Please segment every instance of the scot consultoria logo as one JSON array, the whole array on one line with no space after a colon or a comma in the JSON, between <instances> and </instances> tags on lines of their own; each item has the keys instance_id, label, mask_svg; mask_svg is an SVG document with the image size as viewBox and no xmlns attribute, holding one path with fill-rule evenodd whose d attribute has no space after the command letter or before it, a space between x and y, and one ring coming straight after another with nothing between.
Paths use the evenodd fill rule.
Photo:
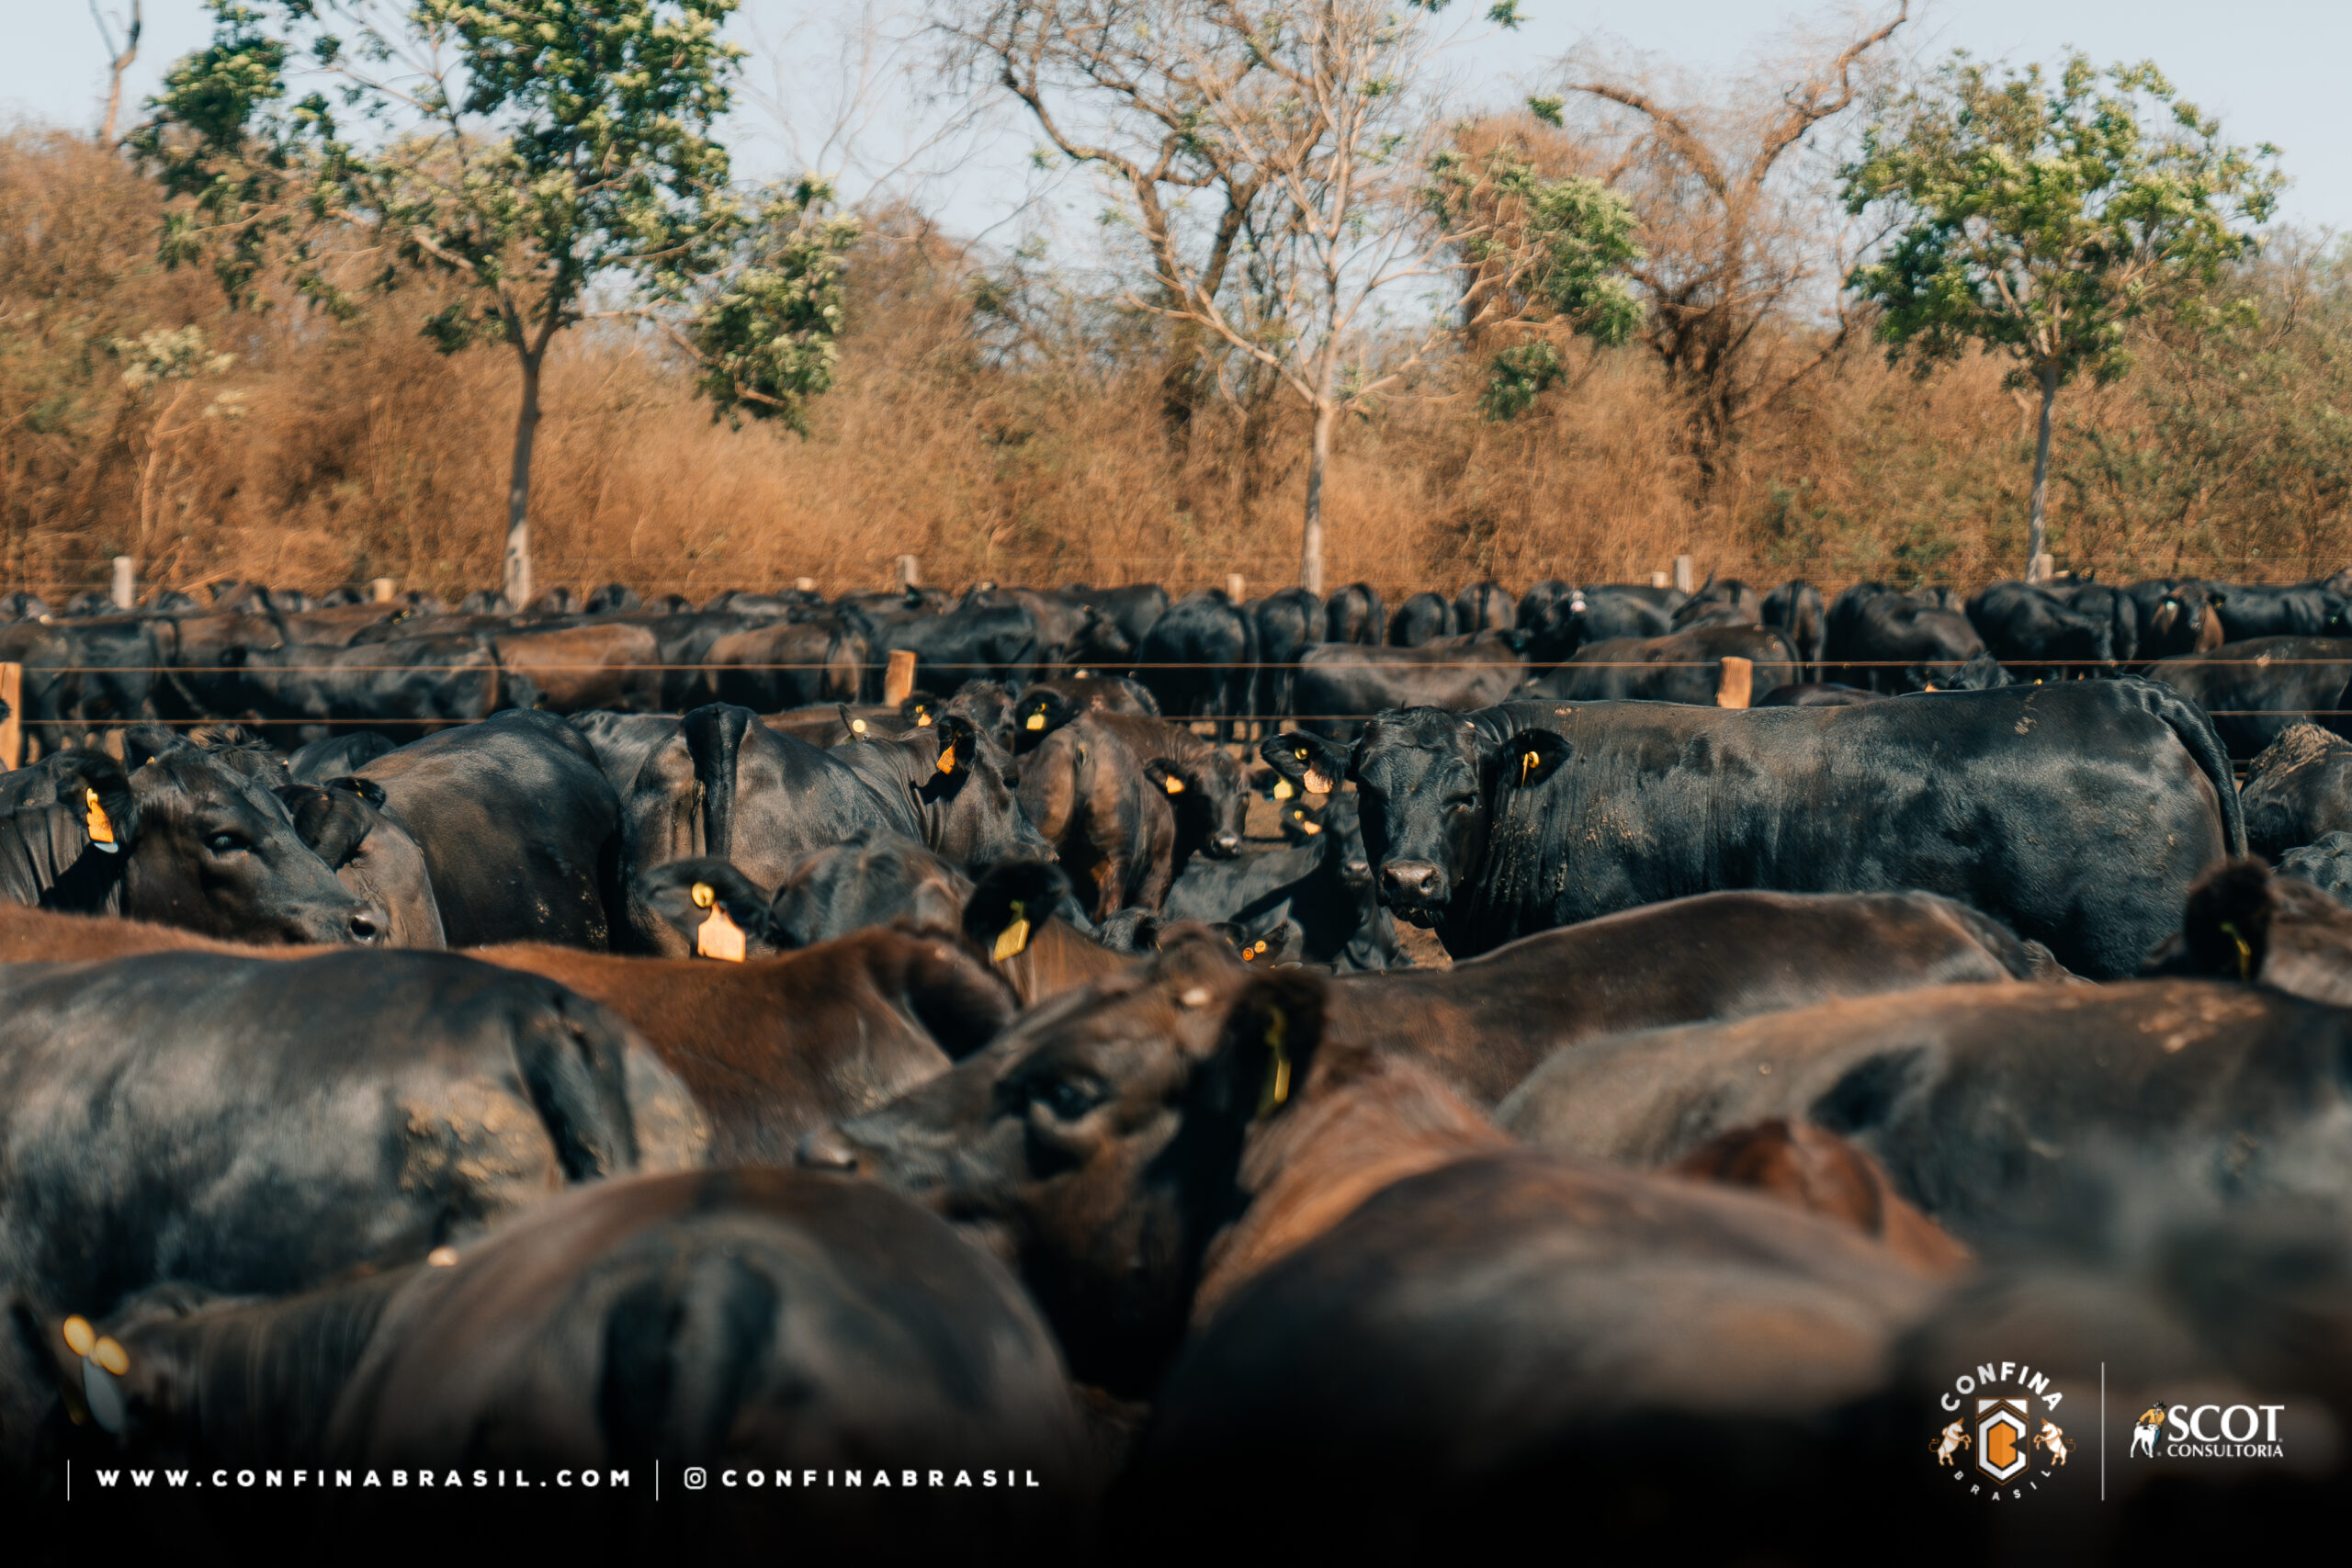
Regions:
<instances>
[{"instance_id":1,"label":"scot consultoria logo","mask_svg":"<svg viewBox=\"0 0 2352 1568\"><path fill-rule=\"evenodd\" d=\"M2074 1447L2055 1417L2064 1395L2045 1374L2018 1362L1984 1363L1959 1375L1939 1402L1946 1419L1930 1447L1936 1462L1972 1495L1993 1502L2023 1501L2057 1479Z\"/></svg>"}]
</instances>

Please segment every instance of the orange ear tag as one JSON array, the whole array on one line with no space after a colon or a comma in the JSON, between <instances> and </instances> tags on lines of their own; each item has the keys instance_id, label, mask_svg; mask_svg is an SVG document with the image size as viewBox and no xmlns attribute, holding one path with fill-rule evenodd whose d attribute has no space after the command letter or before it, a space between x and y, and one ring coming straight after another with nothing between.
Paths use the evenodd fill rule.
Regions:
<instances>
[{"instance_id":1,"label":"orange ear tag","mask_svg":"<svg viewBox=\"0 0 2352 1568\"><path fill-rule=\"evenodd\" d=\"M723 908L714 905L707 919L696 930L696 951L698 955L718 960L741 963L746 958L746 938L744 932L729 917Z\"/></svg>"}]
</instances>

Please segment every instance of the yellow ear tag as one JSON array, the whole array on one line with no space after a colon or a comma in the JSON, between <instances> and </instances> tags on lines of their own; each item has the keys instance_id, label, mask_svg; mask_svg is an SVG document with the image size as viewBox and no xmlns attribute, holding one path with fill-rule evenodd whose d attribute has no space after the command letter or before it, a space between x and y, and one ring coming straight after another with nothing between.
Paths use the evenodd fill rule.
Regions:
<instances>
[{"instance_id":1,"label":"yellow ear tag","mask_svg":"<svg viewBox=\"0 0 2352 1568\"><path fill-rule=\"evenodd\" d=\"M1275 800L1288 800L1297 792L1287 779L1277 779L1271 793Z\"/></svg>"},{"instance_id":2,"label":"yellow ear tag","mask_svg":"<svg viewBox=\"0 0 2352 1568\"><path fill-rule=\"evenodd\" d=\"M1030 731L1043 730L1046 727L1046 717L1043 712L1031 714L1025 721L1024 728Z\"/></svg>"},{"instance_id":3,"label":"yellow ear tag","mask_svg":"<svg viewBox=\"0 0 2352 1568\"><path fill-rule=\"evenodd\" d=\"M937 771L943 774L953 773L956 763L956 751L953 742L942 749L937 764Z\"/></svg>"},{"instance_id":4,"label":"yellow ear tag","mask_svg":"<svg viewBox=\"0 0 2352 1568\"><path fill-rule=\"evenodd\" d=\"M925 710L918 710L916 723L918 728L926 728L931 726L933 722L931 715Z\"/></svg>"},{"instance_id":5,"label":"yellow ear tag","mask_svg":"<svg viewBox=\"0 0 2352 1568\"><path fill-rule=\"evenodd\" d=\"M707 909L712 908L716 901L715 888L707 883L697 882L692 886L691 899L695 908Z\"/></svg>"},{"instance_id":6,"label":"yellow ear tag","mask_svg":"<svg viewBox=\"0 0 2352 1568\"><path fill-rule=\"evenodd\" d=\"M85 828L93 843L109 851L117 847L117 840L110 819L106 812L95 789L85 788Z\"/></svg>"},{"instance_id":7,"label":"yellow ear tag","mask_svg":"<svg viewBox=\"0 0 2352 1568\"><path fill-rule=\"evenodd\" d=\"M85 1318L77 1314L67 1317L62 1325L62 1335L69 1348L75 1355L85 1357L91 1354L96 1341L95 1330Z\"/></svg>"},{"instance_id":8,"label":"yellow ear tag","mask_svg":"<svg viewBox=\"0 0 2352 1568\"><path fill-rule=\"evenodd\" d=\"M1256 1114L1261 1119L1284 1103L1290 1091L1291 1064L1285 1050L1286 1015L1280 1008L1271 1009L1265 1038L1272 1054L1267 1077L1262 1089Z\"/></svg>"},{"instance_id":9,"label":"yellow ear tag","mask_svg":"<svg viewBox=\"0 0 2352 1568\"><path fill-rule=\"evenodd\" d=\"M1523 754L1521 784L1524 785L1539 760L1539 754L1532 750Z\"/></svg>"},{"instance_id":10,"label":"yellow ear tag","mask_svg":"<svg viewBox=\"0 0 2352 1568\"><path fill-rule=\"evenodd\" d=\"M1164 780L1164 787L1167 794L1172 795L1183 794L1186 786L1182 780L1171 775Z\"/></svg>"},{"instance_id":11,"label":"yellow ear tag","mask_svg":"<svg viewBox=\"0 0 2352 1568\"><path fill-rule=\"evenodd\" d=\"M110 1337L99 1337L89 1358L107 1372L119 1377L127 1374L129 1364L128 1355L123 1347Z\"/></svg>"},{"instance_id":12,"label":"yellow ear tag","mask_svg":"<svg viewBox=\"0 0 2352 1568\"><path fill-rule=\"evenodd\" d=\"M1014 919L999 934L992 947L991 961L1000 962L1019 954L1025 950L1030 933L1030 923L1025 917L1025 904L1017 900L1011 903L1010 908Z\"/></svg>"},{"instance_id":13,"label":"yellow ear tag","mask_svg":"<svg viewBox=\"0 0 2352 1568\"><path fill-rule=\"evenodd\" d=\"M2252 953L2250 945L2233 922L2223 921L2219 924L2219 930L2229 936L2235 947L2241 981L2251 981Z\"/></svg>"},{"instance_id":14,"label":"yellow ear tag","mask_svg":"<svg viewBox=\"0 0 2352 1568\"><path fill-rule=\"evenodd\" d=\"M855 718L851 721L850 727L854 734L864 735L867 729L867 722L862 718Z\"/></svg>"},{"instance_id":15,"label":"yellow ear tag","mask_svg":"<svg viewBox=\"0 0 2352 1568\"><path fill-rule=\"evenodd\" d=\"M744 962L746 955L746 938L742 930L734 923L722 908L713 905L707 919L696 929L696 952L699 956L730 962Z\"/></svg>"}]
</instances>

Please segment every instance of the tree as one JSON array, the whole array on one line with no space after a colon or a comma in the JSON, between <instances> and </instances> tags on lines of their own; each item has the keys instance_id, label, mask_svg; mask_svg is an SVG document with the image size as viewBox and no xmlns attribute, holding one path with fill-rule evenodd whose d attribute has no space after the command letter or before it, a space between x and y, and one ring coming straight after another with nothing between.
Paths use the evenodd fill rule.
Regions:
<instances>
[{"instance_id":1,"label":"tree","mask_svg":"<svg viewBox=\"0 0 2352 1568\"><path fill-rule=\"evenodd\" d=\"M1804 51L1794 65L1758 75L1754 98L1722 108L1671 102L1637 77L1572 60L1565 89L1607 110L1578 126L1587 146L1602 153L1601 178L1630 197L1641 217L1642 262L1632 270L1648 305L1642 340L1688 407L1689 448L1702 495L1713 491L1743 424L1787 396L1842 347L1851 324L1839 300L1830 299L1836 321L1826 333L1792 330L1795 314L1817 304L1825 252L1815 205L1825 199L1792 171L1794 159L1820 127L1855 104L1866 59L1907 20L1908 0L1892 18L1840 45ZM1529 107L1557 126L1568 106L1558 98L1534 98Z\"/></svg>"},{"instance_id":2,"label":"tree","mask_svg":"<svg viewBox=\"0 0 2352 1568\"><path fill-rule=\"evenodd\" d=\"M1101 0L1003 0L957 31L1003 66L1002 81L1067 157L1105 172L1118 218L1137 236L1148 276L1124 294L1130 308L1172 323L1183 343L1217 345L1233 363L1268 373L1304 404L1313 420L1301 535L1300 583L1320 593L1323 581L1323 493L1337 420L1400 385L1441 346L1502 318L1608 291L1600 275L1626 248L1631 212L1586 181L1570 189L1498 164L1475 164L1449 144L1450 124L1432 84L1437 0L1396 9L1365 0L1166 0L1137 6ZM1452 285L1453 307L1407 309L1409 292ZM1486 13L1498 26L1516 26L1513 6L1500 3Z\"/></svg>"},{"instance_id":3,"label":"tree","mask_svg":"<svg viewBox=\"0 0 2352 1568\"><path fill-rule=\"evenodd\" d=\"M176 63L135 143L180 205L164 237L167 259L209 255L232 299L251 300L265 275L283 271L304 296L331 311L354 310L360 286L388 288L422 271L444 285L423 330L443 352L498 342L514 350L521 382L505 515L504 592L518 606L530 599L529 481L545 357L558 333L592 316L670 311L673 338L714 366L730 412L797 421L801 400L830 379L830 342L840 309L822 285L780 288L774 263L835 267L847 239L837 220L811 218L820 192L785 190L752 211L729 187L729 159L710 130L729 107L740 51L718 37L734 0L209 0L217 24L211 45ZM321 83L296 100L287 77L298 66Z\"/></svg>"},{"instance_id":4,"label":"tree","mask_svg":"<svg viewBox=\"0 0 2352 1568\"><path fill-rule=\"evenodd\" d=\"M2044 549L2052 413L2060 388L2085 371L2103 384L2120 378L2132 365L2128 324L2156 312L2192 331L2251 318L2251 301L2218 292L2225 267L2258 248L2251 228L2268 220L2281 183L2275 148L2241 149L2221 141L2219 123L2184 101L2151 62L2098 72L2081 53L2070 54L2052 84L2038 64L2016 73L1957 54L1926 85L1905 93L1874 119L1841 180L1849 210L1882 208L1900 230L1876 259L1852 272L1850 288L1883 310L1877 332L1894 358L1909 354L1921 372L1977 344L2012 360L2011 385L2040 392L2028 546L2028 574L2038 573Z\"/></svg>"},{"instance_id":5,"label":"tree","mask_svg":"<svg viewBox=\"0 0 2352 1568\"><path fill-rule=\"evenodd\" d=\"M99 141L109 145L114 142L119 112L123 77L136 58L140 39L143 29L142 0L132 0L120 47L116 44L113 28L95 0L90 0L91 14L109 54L109 90Z\"/></svg>"}]
</instances>

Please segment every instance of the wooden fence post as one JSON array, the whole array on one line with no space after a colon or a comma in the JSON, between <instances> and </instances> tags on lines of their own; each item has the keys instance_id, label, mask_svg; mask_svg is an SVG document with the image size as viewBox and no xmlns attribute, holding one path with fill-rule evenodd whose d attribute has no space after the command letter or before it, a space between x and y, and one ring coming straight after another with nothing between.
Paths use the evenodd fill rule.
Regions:
<instances>
[{"instance_id":1,"label":"wooden fence post","mask_svg":"<svg viewBox=\"0 0 2352 1568\"><path fill-rule=\"evenodd\" d=\"M22 765L23 745L22 711L23 667L17 663L0 663L0 771L13 770Z\"/></svg>"},{"instance_id":2,"label":"wooden fence post","mask_svg":"<svg viewBox=\"0 0 2352 1568\"><path fill-rule=\"evenodd\" d=\"M1687 593L1694 592L1695 576L1693 558L1690 554L1679 554L1673 560L1673 585L1676 590Z\"/></svg>"},{"instance_id":3,"label":"wooden fence post","mask_svg":"<svg viewBox=\"0 0 2352 1568\"><path fill-rule=\"evenodd\" d=\"M389 603L394 598L396 589L395 581L388 577L379 577L371 581L370 589L371 601L375 603Z\"/></svg>"},{"instance_id":4,"label":"wooden fence post","mask_svg":"<svg viewBox=\"0 0 2352 1568\"><path fill-rule=\"evenodd\" d=\"M1753 664L1749 659L1736 656L1724 656L1721 661L1716 705L1723 708L1747 709L1750 705Z\"/></svg>"},{"instance_id":5,"label":"wooden fence post","mask_svg":"<svg viewBox=\"0 0 2352 1568\"><path fill-rule=\"evenodd\" d=\"M918 655L912 649L897 649L889 654L883 691L883 703L894 705L905 701L913 692Z\"/></svg>"},{"instance_id":6,"label":"wooden fence post","mask_svg":"<svg viewBox=\"0 0 2352 1568\"><path fill-rule=\"evenodd\" d=\"M135 570L133 559L127 556L116 556L112 561L111 598L115 608L121 611L128 611L132 608L135 601Z\"/></svg>"},{"instance_id":7,"label":"wooden fence post","mask_svg":"<svg viewBox=\"0 0 2352 1568\"><path fill-rule=\"evenodd\" d=\"M1653 589L1664 589L1669 586L1670 581L1668 573L1661 570L1653 570L1650 575L1650 584Z\"/></svg>"},{"instance_id":8,"label":"wooden fence post","mask_svg":"<svg viewBox=\"0 0 2352 1568\"><path fill-rule=\"evenodd\" d=\"M898 558L898 571L900 589L911 589L922 585L917 558L910 554L902 554Z\"/></svg>"},{"instance_id":9,"label":"wooden fence post","mask_svg":"<svg viewBox=\"0 0 2352 1568\"><path fill-rule=\"evenodd\" d=\"M1246 581L1242 573L1228 573L1226 580L1226 587L1228 598L1238 605L1245 602L1246 592Z\"/></svg>"},{"instance_id":10,"label":"wooden fence post","mask_svg":"<svg viewBox=\"0 0 2352 1568\"><path fill-rule=\"evenodd\" d=\"M794 586L797 592L814 593L817 590L817 579L808 576L799 576L795 579Z\"/></svg>"}]
</instances>

